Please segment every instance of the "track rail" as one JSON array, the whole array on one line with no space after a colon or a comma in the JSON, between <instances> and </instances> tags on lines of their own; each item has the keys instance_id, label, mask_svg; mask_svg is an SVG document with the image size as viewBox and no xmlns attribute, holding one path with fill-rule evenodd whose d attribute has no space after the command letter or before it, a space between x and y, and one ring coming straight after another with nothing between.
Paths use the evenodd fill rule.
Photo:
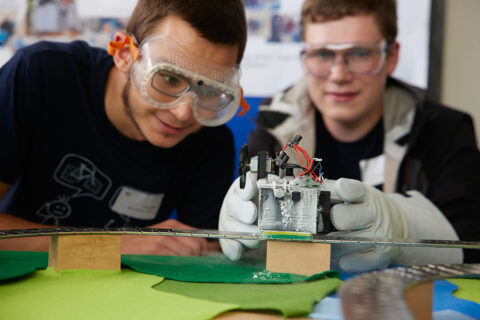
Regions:
<instances>
[{"instance_id":1,"label":"track rail","mask_svg":"<svg viewBox=\"0 0 480 320\"><path fill-rule=\"evenodd\" d=\"M343 313L346 320L385 320L389 319L404 320L413 320L415 319L404 298L404 291L412 286L435 280L449 278L461 278L480 275L480 264L447 264L445 265L430 265L394 268L363 274L346 281L338 290L338 294L341 300Z\"/></svg>"},{"instance_id":2,"label":"track rail","mask_svg":"<svg viewBox=\"0 0 480 320\"><path fill-rule=\"evenodd\" d=\"M412 247L426 247L457 248L480 249L480 241L431 240L429 239L395 239L375 238L330 236L322 234L316 234L309 237L299 238L294 235L283 235L279 238L264 235L262 232L256 233L230 232L200 229L201 230L165 228L40 228L38 229L28 229L0 230L0 239L7 239L27 237L49 236L56 235L88 235L92 234L113 235L134 235L157 236L171 236L194 237L221 239L254 240L285 241L305 242L339 244L361 244Z\"/></svg>"}]
</instances>

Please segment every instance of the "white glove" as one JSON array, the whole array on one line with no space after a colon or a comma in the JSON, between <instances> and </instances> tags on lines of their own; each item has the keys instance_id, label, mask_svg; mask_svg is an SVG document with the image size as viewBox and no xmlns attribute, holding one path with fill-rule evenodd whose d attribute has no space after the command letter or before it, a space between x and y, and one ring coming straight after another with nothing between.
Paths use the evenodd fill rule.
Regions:
<instances>
[{"instance_id":1,"label":"white glove","mask_svg":"<svg viewBox=\"0 0 480 320\"><path fill-rule=\"evenodd\" d=\"M244 189L240 189L240 178L236 179L229 189L225 197L221 208L219 220L219 231L248 232L258 232L258 227L254 224L257 219L257 208L256 201L258 197L258 189L256 183L256 174L252 174L251 172L247 172L245 187ZM251 249L258 247L259 240L242 240L220 239L220 244L223 252L231 261L239 261L247 247Z\"/></svg>"},{"instance_id":2,"label":"white glove","mask_svg":"<svg viewBox=\"0 0 480 320\"><path fill-rule=\"evenodd\" d=\"M332 223L339 231L330 234L337 236L387 238L433 239L458 240L458 236L448 221L438 209L430 201L417 191L409 191L410 198L399 194L386 194L373 187L356 180L340 178L335 184L335 192L338 197L345 202L333 206L331 212ZM463 249L415 247L381 246L352 244L334 244L332 248L332 258L339 258L339 267L345 271L364 271L387 267L392 263L409 265L418 264L441 263L461 263L463 259Z\"/></svg>"}]
</instances>

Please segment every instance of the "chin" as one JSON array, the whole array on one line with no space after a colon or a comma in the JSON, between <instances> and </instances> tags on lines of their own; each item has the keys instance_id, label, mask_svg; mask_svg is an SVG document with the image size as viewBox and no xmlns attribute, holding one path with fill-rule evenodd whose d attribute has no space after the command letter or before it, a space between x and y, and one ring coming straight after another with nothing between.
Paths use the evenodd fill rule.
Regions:
<instances>
[{"instance_id":1,"label":"chin","mask_svg":"<svg viewBox=\"0 0 480 320\"><path fill-rule=\"evenodd\" d=\"M157 147L164 148L172 148L174 147L187 137L185 136L168 136L163 135L148 139L147 139L151 144Z\"/></svg>"},{"instance_id":2,"label":"chin","mask_svg":"<svg viewBox=\"0 0 480 320\"><path fill-rule=\"evenodd\" d=\"M338 110L326 110L322 112L324 116L332 121L339 122L344 122L346 123L354 121L358 118L358 114L355 112L351 112L354 110L340 110L336 109Z\"/></svg>"},{"instance_id":3,"label":"chin","mask_svg":"<svg viewBox=\"0 0 480 320\"><path fill-rule=\"evenodd\" d=\"M172 148L183 141L187 137L201 130L202 126L197 127L191 127L182 132L178 134L172 134L163 132L159 132L153 133L149 136L146 137L147 141L148 141L153 145L157 147L166 148Z\"/></svg>"}]
</instances>

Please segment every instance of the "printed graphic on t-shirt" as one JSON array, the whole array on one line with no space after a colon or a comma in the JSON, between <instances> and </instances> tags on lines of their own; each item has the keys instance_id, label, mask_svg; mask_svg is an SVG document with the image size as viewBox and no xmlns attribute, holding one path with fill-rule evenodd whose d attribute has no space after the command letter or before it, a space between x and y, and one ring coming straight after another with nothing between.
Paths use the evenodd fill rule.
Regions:
<instances>
[{"instance_id":1,"label":"printed graphic on t-shirt","mask_svg":"<svg viewBox=\"0 0 480 320\"><path fill-rule=\"evenodd\" d=\"M150 220L154 219L160 207L165 194L164 193L156 194L146 192L127 186L122 186L117 191L110 201L110 206L113 211L121 215L128 217L144 220Z\"/></svg>"},{"instance_id":2,"label":"printed graphic on t-shirt","mask_svg":"<svg viewBox=\"0 0 480 320\"><path fill-rule=\"evenodd\" d=\"M68 197L60 196L58 200L54 200L46 203L37 211L37 215L43 217L42 223L46 224L59 225L59 220L67 218L71 215L72 210L68 202L71 199Z\"/></svg>"},{"instance_id":3,"label":"printed graphic on t-shirt","mask_svg":"<svg viewBox=\"0 0 480 320\"><path fill-rule=\"evenodd\" d=\"M61 184L76 191L73 195L71 195L72 198L86 196L94 198L98 200L102 200L112 185L111 179L102 172L89 160L81 156L73 154L67 154L62 160L54 175L54 179Z\"/></svg>"},{"instance_id":4,"label":"printed graphic on t-shirt","mask_svg":"<svg viewBox=\"0 0 480 320\"><path fill-rule=\"evenodd\" d=\"M60 195L58 199L53 200L46 203L35 213L43 218L42 223L46 223L56 225L60 225L60 220L68 218L72 214L72 209L68 201L73 198L84 197L91 197L97 200L104 199L112 184L111 179L102 172L89 160L84 157L74 154L67 154L60 162L54 174L54 180L66 187L72 189L72 194L68 195Z\"/></svg>"}]
</instances>

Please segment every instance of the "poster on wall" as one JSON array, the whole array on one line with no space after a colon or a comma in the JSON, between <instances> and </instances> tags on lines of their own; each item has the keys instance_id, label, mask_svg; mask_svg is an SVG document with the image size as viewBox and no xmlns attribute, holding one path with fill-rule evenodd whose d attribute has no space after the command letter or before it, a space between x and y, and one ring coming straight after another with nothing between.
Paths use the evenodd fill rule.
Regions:
<instances>
[{"instance_id":1,"label":"poster on wall","mask_svg":"<svg viewBox=\"0 0 480 320\"><path fill-rule=\"evenodd\" d=\"M108 43L113 37L114 33L119 30L124 30L129 17L136 4L136 0L124 0L120 1L102 0L0 0L0 7L0 53L0 66L4 64L13 54L16 50L41 40L58 41L64 41L83 40L94 46L105 48Z\"/></svg>"},{"instance_id":2,"label":"poster on wall","mask_svg":"<svg viewBox=\"0 0 480 320\"><path fill-rule=\"evenodd\" d=\"M302 1L262 0L244 0L248 29L248 37L246 49L241 67L242 71L241 81L247 96L252 97L265 97L285 88L295 82L303 73L299 59L299 53L302 48L299 19Z\"/></svg>"},{"instance_id":3,"label":"poster on wall","mask_svg":"<svg viewBox=\"0 0 480 320\"><path fill-rule=\"evenodd\" d=\"M25 16L26 10L26 0L2 0L0 3L0 46L5 46L10 37L13 36L15 29L20 27L20 23L21 23Z\"/></svg>"},{"instance_id":4,"label":"poster on wall","mask_svg":"<svg viewBox=\"0 0 480 320\"><path fill-rule=\"evenodd\" d=\"M70 41L74 39L80 39L86 41L92 46L105 47L108 42L112 39L114 33L119 30L124 30L128 18L137 0L130 1L114 2L107 0L97 0L93 1L85 0L28 0L27 29L26 37L27 36L57 41Z\"/></svg>"},{"instance_id":5,"label":"poster on wall","mask_svg":"<svg viewBox=\"0 0 480 320\"><path fill-rule=\"evenodd\" d=\"M24 19L26 14L27 4L26 0L2 0L0 3L0 67L4 61L8 60L13 53L13 50L7 45L16 32L23 30L22 22Z\"/></svg>"}]
</instances>

